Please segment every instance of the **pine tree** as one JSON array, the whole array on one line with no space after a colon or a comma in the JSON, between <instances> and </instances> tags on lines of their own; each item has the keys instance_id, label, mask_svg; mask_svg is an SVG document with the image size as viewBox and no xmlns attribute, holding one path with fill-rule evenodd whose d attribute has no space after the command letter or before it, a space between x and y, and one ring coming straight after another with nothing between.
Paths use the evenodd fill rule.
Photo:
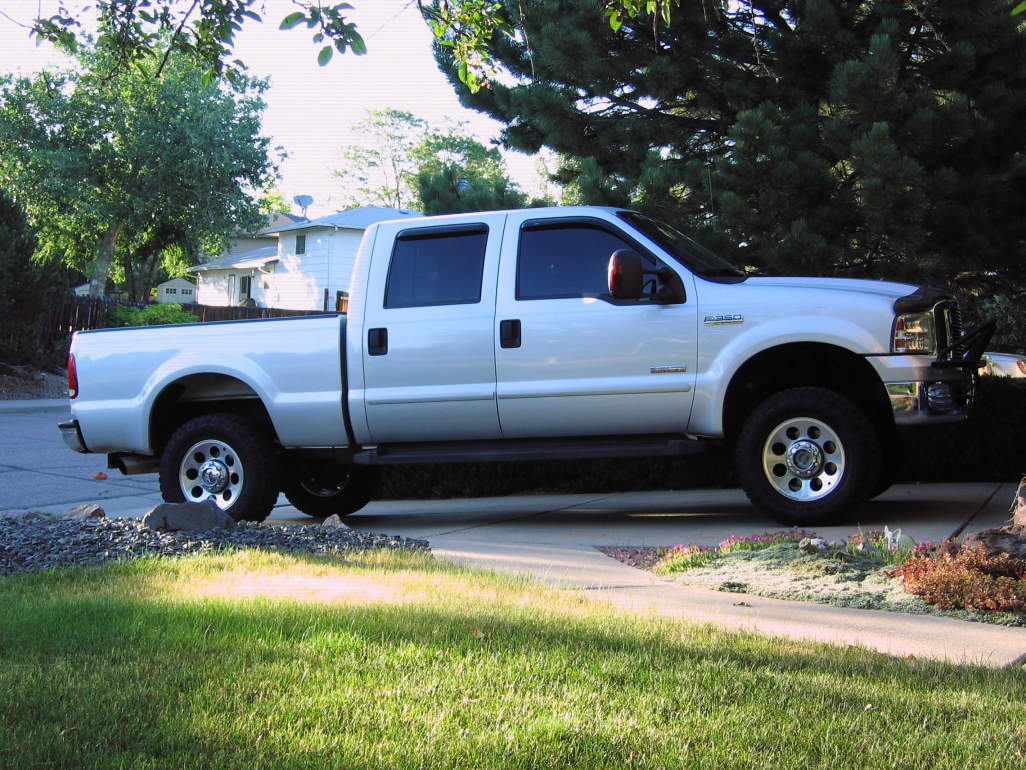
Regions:
<instances>
[{"instance_id":1,"label":"pine tree","mask_svg":"<svg viewBox=\"0 0 1026 770\"><path fill-rule=\"evenodd\" d=\"M742 264L786 274L847 275L950 283L972 293L1026 291L1023 257L1026 237L1026 41L1022 17L1009 14L1014 4L1003 0L765 0L742 2L682 0L667 23L642 14L612 31L599 0L521 0L506 12L517 35L493 35L490 52L506 74L474 94L458 78L450 52L440 45L436 56L463 102L504 123L503 142L529 154L547 146L565 158L556 176L581 202L631 206L671 221Z\"/></svg>"}]
</instances>

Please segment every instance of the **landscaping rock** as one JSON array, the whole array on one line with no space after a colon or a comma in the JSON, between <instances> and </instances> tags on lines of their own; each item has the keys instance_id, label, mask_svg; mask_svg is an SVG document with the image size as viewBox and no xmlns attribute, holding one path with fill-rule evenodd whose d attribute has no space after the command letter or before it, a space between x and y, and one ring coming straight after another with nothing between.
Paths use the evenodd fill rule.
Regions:
<instances>
[{"instance_id":1,"label":"landscaping rock","mask_svg":"<svg viewBox=\"0 0 1026 770\"><path fill-rule=\"evenodd\" d=\"M213 501L208 499L201 503L163 503L150 510L142 519L143 526L153 530L166 531L204 532L215 529L233 530L237 524L233 519L217 507Z\"/></svg>"},{"instance_id":2,"label":"landscaping rock","mask_svg":"<svg viewBox=\"0 0 1026 770\"><path fill-rule=\"evenodd\" d=\"M1026 478L1023 478L1018 488L1016 496L1012 503L1011 512L1013 513L1012 526L1026 526Z\"/></svg>"},{"instance_id":3,"label":"landscaping rock","mask_svg":"<svg viewBox=\"0 0 1026 770\"><path fill-rule=\"evenodd\" d=\"M323 520L322 526L333 528L350 529L347 525L342 522L340 517L336 514L335 514Z\"/></svg>"},{"instance_id":4,"label":"landscaping rock","mask_svg":"<svg viewBox=\"0 0 1026 770\"><path fill-rule=\"evenodd\" d=\"M807 554L811 553L815 553L823 551L827 548L827 542L822 538L812 538L806 537L799 541L798 547L802 552Z\"/></svg>"},{"instance_id":5,"label":"landscaping rock","mask_svg":"<svg viewBox=\"0 0 1026 770\"><path fill-rule=\"evenodd\" d=\"M11 509L0 511L0 520L9 520L23 523L41 520L45 520L47 517L35 511L24 509Z\"/></svg>"},{"instance_id":6,"label":"landscaping rock","mask_svg":"<svg viewBox=\"0 0 1026 770\"><path fill-rule=\"evenodd\" d=\"M961 550L982 550L988 558L993 558L1006 553L1009 558L1020 561L1026 561L1026 526L1016 525L1005 526L1005 527L983 530L967 535L962 542Z\"/></svg>"},{"instance_id":7,"label":"landscaping rock","mask_svg":"<svg viewBox=\"0 0 1026 770\"><path fill-rule=\"evenodd\" d=\"M78 520L90 518L106 518L104 509L96 504L84 504L60 513L60 519L73 519Z\"/></svg>"},{"instance_id":8,"label":"landscaping rock","mask_svg":"<svg viewBox=\"0 0 1026 770\"><path fill-rule=\"evenodd\" d=\"M426 551L430 547L426 541L315 525L271 525L240 522L233 531L217 529L201 533L159 531L145 527L140 520L131 518L103 518L65 519L40 517L24 523L13 520L0 520L0 575L26 571L38 571L58 566L98 565L110 561L149 557L175 557L206 553L221 553L249 549L258 549L282 554L301 553L341 555L376 549L389 550Z\"/></svg>"}]
</instances>

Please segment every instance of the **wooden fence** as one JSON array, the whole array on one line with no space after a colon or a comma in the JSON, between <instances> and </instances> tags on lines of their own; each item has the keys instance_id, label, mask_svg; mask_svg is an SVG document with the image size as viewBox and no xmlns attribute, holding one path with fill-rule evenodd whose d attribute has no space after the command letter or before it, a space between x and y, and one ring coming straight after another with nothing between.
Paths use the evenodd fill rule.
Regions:
<instances>
[{"instance_id":1,"label":"wooden fence","mask_svg":"<svg viewBox=\"0 0 1026 770\"><path fill-rule=\"evenodd\" d=\"M150 303L121 299L72 296L41 314L37 319L37 327L39 331L39 348L45 351L53 350L55 345L68 340L73 332L105 327L108 310L114 306L145 307ZM275 308L245 307L222 307L193 304L183 304L182 309L196 316L199 322L304 316L324 314L322 310L295 310Z\"/></svg>"}]
</instances>

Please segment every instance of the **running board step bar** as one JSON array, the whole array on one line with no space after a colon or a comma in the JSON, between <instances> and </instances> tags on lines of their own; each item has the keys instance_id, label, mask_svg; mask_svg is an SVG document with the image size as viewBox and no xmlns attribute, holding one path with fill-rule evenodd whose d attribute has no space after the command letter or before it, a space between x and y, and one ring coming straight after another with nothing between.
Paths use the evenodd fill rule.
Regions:
<instances>
[{"instance_id":1,"label":"running board step bar","mask_svg":"<svg viewBox=\"0 0 1026 770\"><path fill-rule=\"evenodd\" d=\"M587 437L576 439L540 439L452 442L431 442L383 445L356 452L351 459L353 463L363 465L401 465L408 464L524 461L631 457L678 456L703 453L709 447L706 442L673 434L645 436Z\"/></svg>"}]
</instances>

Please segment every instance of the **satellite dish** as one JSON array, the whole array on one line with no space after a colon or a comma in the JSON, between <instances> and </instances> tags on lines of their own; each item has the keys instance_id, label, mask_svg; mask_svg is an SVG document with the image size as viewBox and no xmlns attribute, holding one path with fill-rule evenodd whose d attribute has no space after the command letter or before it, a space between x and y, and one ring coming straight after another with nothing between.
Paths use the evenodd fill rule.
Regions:
<instances>
[{"instance_id":1,"label":"satellite dish","mask_svg":"<svg viewBox=\"0 0 1026 770\"><path fill-rule=\"evenodd\" d=\"M303 217L306 218L307 214L307 207L313 203L313 197L309 195L298 195L293 198L295 204L303 209Z\"/></svg>"}]
</instances>

